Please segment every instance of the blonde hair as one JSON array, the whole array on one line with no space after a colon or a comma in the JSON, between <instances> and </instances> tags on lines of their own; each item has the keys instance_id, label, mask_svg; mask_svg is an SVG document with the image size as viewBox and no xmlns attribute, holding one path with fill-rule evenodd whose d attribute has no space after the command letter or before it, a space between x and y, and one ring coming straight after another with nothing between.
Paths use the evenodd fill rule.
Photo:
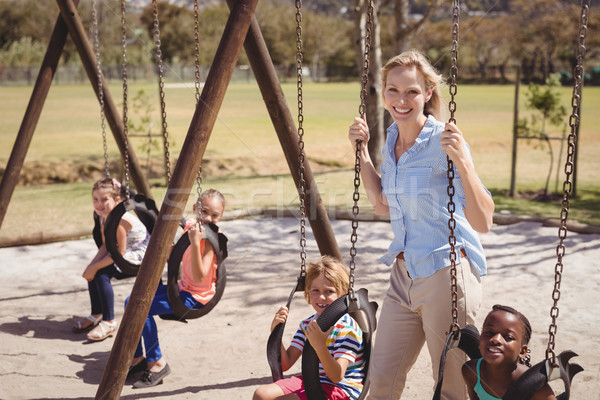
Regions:
<instances>
[{"instance_id":1,"label":"blonde hair","mask_svg":"<svg viewBox=\"0 0 600 400\"><path fill-rule=\"evenodd\" d=\"M441 86L444 82L443 76L435 69L427 58L419 51L415 49L411 49L393 57L382 67L382 85L385 90L388 73L393 69L397 67L415 67L422 77L423 77L426 89L433 87L433 92L429 101L425 103L424 112L426 116L431 115L440 121L442 117L442 103Z\"/></svg>"},{"instance_id":2,"label":"blonde hair","mask_svg":"<svg viewBox=\"0 0 600 400\"><path fill-rule=\"evenodd\" d=\"M343 262L338 259L331 256L323 256L317 261L309 263L309 264L306 276L304 295L307 302L310 302L310 288L313 280L322 275L325 279L331 283L334 287L338 296L342 296L348 291L349 283L349 272Z\"/></svg>"},{"instance_id":3,"label":"blonde hair","mask_svg":"<svg viewBox=\"0 0 600 400\"><path fill-rule=\"evenodd\" d=\"M124 189L119 181L113 178L107 177L100 179L94 183L92 189L92 193L97 190L109 190L114 200L115 199L120 198L124 196Z\"/></svg>"}]
</instances>

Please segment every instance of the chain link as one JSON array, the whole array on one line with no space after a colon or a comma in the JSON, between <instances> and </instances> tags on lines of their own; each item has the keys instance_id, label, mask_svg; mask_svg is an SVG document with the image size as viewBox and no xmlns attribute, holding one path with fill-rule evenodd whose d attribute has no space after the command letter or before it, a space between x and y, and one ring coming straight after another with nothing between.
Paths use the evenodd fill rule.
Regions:
<instances>
[{"instance_id":1,"label":"chain link","mask_svg":"<svg viewBox=\"0 0 600 400\"><path fill-rule=\"evenodd\" d=\"M126 0L121 0L121 22L122 44L122 69L123 91L123 129L125 153L124 158L125 188L126 188L125 192L126 202L129 202L129 154L128 131L128 91L127 68L127 31L126 8Z\"/></svg>"},{"instance_id":2,"label":"chain link","mask_svg":"<svg viewBox=\"0 0 600 400\"><path fill-rule=\"evenodd\" d=\"M366 109L367 89L370 58L371 38L372 34L374 9L373 0L370 0L368 5L367 16L367 21L365 29L366 33L365 35L363 61L363 69L361 79L361 88L360 97L359 114L362 118L366 113Z\"/></svg>"},{"instance_id":3,"label":"chain link","mask_svg":"<svg viewBox=\"0 0 600 400\"><path fill-rule=\"evenodd\" d=\"M200 100L200 60L199 37L199 9L198 0L194 0L194 31L195 53L196 54L195 61L195 91L196 105ZM197 186L196 215L197 221L200 225L202 222L201 216L202 210L201 198L202 192L202 163L201 163L198 170L196 180Z\"/></svg>"},{"instance_id":4,"label":"chain link","mask_svg":"<svg viewBox=\"0 0 600 400\"><path fill-rule=\"evenodd\" d=\"M295 0L296 14L296 61L297 83L298 126L297 130L298 134L299 164L299 183L298 188L300 204L300 242L301 276L306 276L306 191L305 168L304 138L303 117L303 74L302 72L303 64L302 20L302 15L301 11L302 5L302 0Z\"/></svg>"},{"instance_id":5,"label":"chain link","mask_svg":"<svg viewBox=\"0 0 600 400\"><path fill-rule=\"evenodd\" d=\"M564 169L565 173L565 180L563 184L563 196L560 217L560 226L558 231L559 243L556 248L557 262L555 266L554 273L555 280L552 294L553 304L550 310L551 322L548 329L549 337L548 345L546 351L546 359L551 359L553 366L557 365L554 351L557 328L557 319L559 315L559 311L558 302L561 294L560 289L562 276L564 267L562 262L565 254L564 240L567 235L567 222L572 186L571 176L574 168L574 162L575 148L577 137L577 128L579 124L579 119L581 96L584 72L583 65L583 60L585 52L585 41L587 30L589 4L590 0L582 0L581 7L581 13L579 33L579 43L576 52L577 64L573 71L574 83L571 103L572 107L572 113L569 120L570 130L568 141L567 156Z\"/></svg>"},{"instance_id":6,"label":"chain link","mask_svg":"<svg viewBox=\"0 0 600 400\"><path fill-rule=\"evenodd\" d=\"M453 0L453 9L452 14L453 18L452 33L452 41L451 58L452 64L450 70L450 81L449 90L451 97L449 104L450 117L448 122L456 123L455 116L454 116L456 109L456 104L454 97L457 93L457 86L456 82L458 73L458 68L457 64L458 56L459 26L460 2L459 0Z\"/></svg>"},{"instance_id":7,"label":"chain link","mask_svg":"<svg viewBox=\"0 0 600 400\"><path fill-rule=\"evenodd\" d=\"M355 156L353 204L352 211L352 230L350 240L351 244L350 251L349 271L350 275L349 284L349 293L352 300L355 300L354 289L356 262L355 260L357 252L356 247L356 243L358 239L358 222L360 193L359 191L361 182L360 177L361 168L360 161L360 157L362 141L357 141ZM369 0L367 8L367 20L365 28L365 35L363 59L363 68L361 76L361 86L360 97L359 114L363 119L366 114L366 108L367 90L370 59L371 39L373 26L374 0Z\"/></svg>"},{"instance_id":8,"label":"chain link","mask_svg":"<svg viewBox=\"0 0 600 400\"><path fill-rule=\"evenodd\" d=\"M170 183L171 177L170 159L167 124L166 108L164 86L164 71L162 57L160 34L158 12L158 0L152 0L153 10L153 23L154 30L153 30L155 45L155 53L159 82L159 90L161 113L162 129L164 156L165 171L167 179L167 184Z\"/></svg>"},{"instance_id":9,"label":"chain link","mask_svg":"<svg viewBox=\"0 0 600 400\"><path fill-rule=\"evenodd\" d=\"M96 60L97 81L98 91L98 96L100 107L100 112L102 136L103 143L104 163L105 173L106 177L110 177L110 167L108 154L106 130L105 105L104 98L103 82L102 75L101 56L99 40L98 20L97 13L97 5L96 0L92 0L91 4L92 8L92 26L94 45Z\"/></svg>"},{"instance_id":10,"label":"chain link","mask_svg":"<svg viewBox=\"0 0 600 400\"><path fill-rule=\"evenodd\" d=\"M450 258L451 302L452 322L449 332L454 332L457 336L460 331L460 327L458 323L458 316L457 271L456 265L457 255L455 247L456 243L455 229L456 227L456 221L454 217L455 205L453 198L455 191L453 183L454 175L454 164L448 155L447 158L447 173L448 183L447 192L449 200L448 205L449 218L448 222L449 232L449 236L448 240L450 247L449 260ZM449 122L456 123L454 114L456 110L456 103L454 98L457 92L457 82L456 84L458 69L457 65L458 55L459 26L460 0L453 0L452 50L451 52L452 64L450 71L450 91L451 99L449 103L450 117Z\"/></svg>"},{"instance_id":11,"label":"chain link","mask_svg":"<svg viewBox=\"0 0 600 400\"><path fill-rule=\"evenodd\" d=\"M194 32L195 54L196 54L195 61L195 95L197 104L200 100L200 60L199 37L199 9L198 0L194 0L194 7L193 5L194 13Z\"/></svg>"}]
</instances>

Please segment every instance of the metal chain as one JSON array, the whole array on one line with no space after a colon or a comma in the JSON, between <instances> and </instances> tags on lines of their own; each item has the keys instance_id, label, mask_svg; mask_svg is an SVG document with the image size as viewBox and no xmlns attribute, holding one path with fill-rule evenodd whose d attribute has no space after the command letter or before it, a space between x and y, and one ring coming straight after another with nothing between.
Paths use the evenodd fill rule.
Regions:
<instances>
[{"instance_id":1,"label":"metal chain","mask_svg":"<svg viewBox=\"0 0 600 400\"><path fill-rule=\"evenodd\" d=\"M448 155L447 157L447 174L448 182L447 193L449 198L448 205L449 219L448 223L449 231L449 236L448 240L450 247L449 259L451 264L450 269L452 313L452 322L449 332L454 332L457 336L460 331L460 327L458 324L458 316L457 271L456 266L457 256L455 247L456 243L455 229L456 227L456 221L454 217L455 205L453 198L455 191L453 183L454 175L454 164ZM453 0L452 50L451 52L452 64L450 71L450 91L451 99L449 103L450 117L449 122L456 123L454 115L456 108L456 103L454 98L457 92L457 82L456 84L458 69L457 65L458 53L459 27L460 0Z\"/></svg>"},{"instance_id":2,"label":"metal chain","mask_svg":"<svg viewBox=\"0 0 600 400\"><path fill-rule=\"evenodd\" d=\"M303 62L303 53L302 30L301 21L302 23L302 15L301 11L302 5L302 0L295 0L296 12L296 59L297 81L298 129L299 169L299 183L298 188L300 204L300 244L301 276L306 276L306 182L304 174L305 172L304 135L303 120L303 78L302 74Z\"/></svg>"},{"instance_id":3,"label":"metal chain","mask_svg":"<svg viewBox=\"0 0 600 400\"><path fill-rule=\"evenodd\" d=\"M350 272L349 287L350 296L354 301L354 287L355 277L354 275L356 267L355 258L357 253L356 246L357 238L359 207L358 203L360 199L360 174L361 170L360 157L362 142L357 140L355 156L353 204L352 211L353 215L352 222L352 226L349 268ZM374 4L374 0L369 0L367 12L366 34L365 36L363 62L363 69L361 77L361 89L360 96L359 115L364 119L366 112L366 103L370 56L371 40L373 24Z\"/></svg>"},{"instance_id":4,"label":"metal chain","mask_svg":"<svg viewBox=\"0 0 600 400\"><path fill-rule=\"evenodd\" d=\"M198 0L194 0L194 31L195 53L196 54L195 61L195 91L196 105L200 100L200 60L199 37L199 11ZM201 220L202 206L201 202L202 186L202 164L200 164L197 174L196 180L197 186L196 215L198 224L201 224Z\"/></svg>"},{"instance_id":5,"label":"metal chain","mask_svg":"<svg viewBox=\"0 0 600 400\"><path fill-rule=\"evenodd\" d=\"M122 44L122 69L123 91L123 128L125 152L124 156L125 172L125 193L126 201L129 202L129 152L128 145L129 147L128 138L128 92L127 69L127 32L126 9L126 0L121 0L121 22Z\"/></svg>"},{"instance_id":6,"label":"metal chain","mask_svg":"<svg viewBox=\"0 0 600 400\"><path fill-rule=\"evenodd\" d=\"M361 144L357 143L355 158L355 168L353 200L353 204L352 211L353 215L352 222L352 231L350 239L351 242L349 268L350 272L349 285L349 292L352 299L354 299L354 280L355 282L354 274L356 266L355 259L357 252L356 247L356 243L358 239L357 228L358 230L358 220L359 208L358 204L360 197L359 189L360 187L360 174L361 170L360 161Z\"/></svg>"},{"instance_id":7,"label":"metal chain","mask_svg":"<svg viewBox=\"0 0 600 400\"><path fill-rule=\"evenodd\" d=\"M200 60L199 37L199 9L198 0L194 0L194 7L193 5L194 13L194 32L195 54L196 54L195 61L195 95L197 104L200 100Z\"/></svg>"},{"instance_id":8,"label":"metal chain","mask_svg":"<svg viewBox=\"0 0 600 400\"><path fill-rule=\"evenodd\" d=\"M364 48L363 69L362 73L360 99L359 114L362 118L366 113L366 106L367 90L370 56L371 40L373 24L374 4L373 0L370 0L368 5L366 29L366 32L364 44Z\"/></svg>"},{"instance_id":9,"label":"metal chain","mask_svg":"<svg viewBox=\"0 0 600 400\"><path fill-rule=\"evenodd\" d=\"M452 64L450 70L450 81L449 90L451 97L449 104L450 117L448 122L457 123L454 115L456 110L456 103L454 99L457 92L457 86L456 82L458 73L458 68L457 64L458 56L459 26L460 2L459 0L453 0L453 10L452 41L451 58Z\"/></svg>"},{"instance_id":10,"label":"metal chain","mask_svg":"<svg viewBox=\"0 0 600 400\"><path fill-rule=\"evenodd\" d=\"M555 337L557 330L557 326L556 322L559 315L559 311L558 302L560 298L560 288L563 270L563 265L562 261L565 254L564 240L567 235L567 222L572 184L571 178L574 168L574 160L575 148L577 137L577 128L579 124L580 103L584 72L583 65L583 60L585 52L585 40L587 31L588 13L590 0L582 0L582 6L579 33L579 43L576 52L577 64L573 71L574 83L572 98L572 113L569 120L570 130L568 141L567 157L564 170L566 175L563 185L563 193L562 206L560 216L560 226L558 231L559 243L556 248L557 260L555 267L555 280L552 294L553 304L550 311L551 319L551 323L548 330L549 334L549 339L546 351L546 359L551 359L553 366L556 366L556 357L554 352L555 344Z\"/></svg>"},{"instance_id":11,"label":"metal chain","mask_svg":"<svg viewBox=\"0 0 600 400\"><path fill-rule=\"evenodd\" d=\"M104 95L102 73L101 56L99 40L98 20L97 13L97 7L96 0L92 0L91 4L92 6L92 26L94 43L94 47L96 59L97 80L98 92L98 96L100 107L100 112L102 136L103 143L104 161L105 173L106 177L110 177L110 167L108 154L106 130L105 105L104 100Z\"/></svg>"},{"instance_id":12,"label":"metal chain","mask_svg":"<svg viewBox=\"0 0 600 400\"><path fill-rule=\"evenodd\" d=\"M196 211L196 217L198 224L202 224L201 220L202 206L201 196L202 194L202 165L200 165L198 170L196 179L197 187Z\"/></svg>"},{"instance_id":13,"label":"metal chain","mask_svg":"<svg viewBox=\"0 0 600 400\"><path fill-rule=\"evenodd\" d=\"M153 9L154 31L153 30L155 45L155 54L159 80L159 91L161 112L162 128L164 155L165 171L167 179L167 183L170 183L171 177L170 158L166 114L166 110L164 86L164 76L162 56L160 36L158 12L158 0L152 0Z\"/></svg>"}]
</instances>

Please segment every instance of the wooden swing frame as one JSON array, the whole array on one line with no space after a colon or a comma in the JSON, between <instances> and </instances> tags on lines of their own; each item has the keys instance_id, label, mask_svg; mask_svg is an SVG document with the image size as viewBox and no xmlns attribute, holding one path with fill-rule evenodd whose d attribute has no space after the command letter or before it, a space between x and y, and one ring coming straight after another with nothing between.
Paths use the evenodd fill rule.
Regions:
<instances>
[{"instance_id":1,"label":"wooden swing frame","mask_svg":"<svg viewBox=\"0 0 600 400\"><path fill-rule=\"evenodd\" d=\"M132 289L129 305L126 309L96 394L95 399L118 399L125 381L130 361L132 357L165 263L169 255L170 246L164 245L174 237L192 188L217 116L216 110L220 109L240 51L244 47L295 183L299 185L299 156L297 147L298 137L294 121L288 107L273 64L254 14L258 0L227 0L231 12L190 125L168 188L169 201L163 203L138 276ZM98 97L98 80L95 55L77 11L78 0L57 0L60 12L4 175L0 184L0 228L18 180L21 169L59 61L68 33L74 41L93 89ZM303 173L308 186L307 206L310 211L309 220L320 252L341 259L341 255L325 208L308 162ZM123 125L107 87L102 86L106 110L106 117L122 156L125 152ZM130 148L131 178L138 191L151 198L151 191L136 157Z\"/></svg>"}]
</instances>

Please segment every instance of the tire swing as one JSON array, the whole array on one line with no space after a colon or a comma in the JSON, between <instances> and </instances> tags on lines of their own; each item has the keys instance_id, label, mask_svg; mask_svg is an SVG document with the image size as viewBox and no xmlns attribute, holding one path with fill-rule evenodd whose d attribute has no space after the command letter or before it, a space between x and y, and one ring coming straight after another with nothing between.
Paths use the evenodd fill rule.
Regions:
<instances>
[{"instance_id":1,"label":"tire swing","mask_svg":"<svg viewBox=\"0 0 600 400\"><path fill-rule=\"evenodd\" d=\"M568 400L570 395L570 387L573 377L584 369L581 366L569 360L578 354L570 350L561 352L557 357L554 353L556 322L559 313L558 304L563 267L562 260L565 250L564 242L567 232L566 227L571 187L571 175L573 171L577 127L579 123L580 101L583 79L583 58L585 51L584 43L587 30L587 13L589 9L589 0L582 0L582 7L579 34L579 45L576 52L577 64L574 71L574 85L572 99L572 114L569 121L571 129L568 142L568 152L565 164L565 180L563 186L563 195L559 233L559 243L556 250L557 258L554 289L552 294L553 304L551 311L552 321L549 328L549 339L545 360L533 366L511 384L501 400L528 400L549 381L559 379L563 381L565 391L556 397L561 400ZM458 348L462 350L472 359L481 357L478 347L480 333L474 326L469 324L461 329L456 322L458 315L457 309L456 260L453 213L454 205L452 201L453 185L452 187L453 170L452 162L448 157L448 176L449 180L448 193L450 197L448 208L450 212L450 235L449 240L451 249L450 255L451 265L452 314L453 320L440 361L438 381L433 400L440 400L446 354L449 349ZM452 97L450 104L451 122L454 122L453 115L455 109L454 96L456 92L456 65L458 41L458 0L453 0L453 43L450 93Z\"/></svg>"},{"instance_id":2,"label":"tire swing","mask_svg":"<svg viewBox=\"0 0 600 400\"><path fill-rule=\"evenodd\" d=\"M208 314L217 304L222 297L226 284L226 267L224 261L228 257L227 238L224 234L220 233L217 225L209 223L204 231L203 238L209 241L215 252L217 259L217 273L214 296L201 308L188 308L180 298L178 283L183 255L190 246L190 240L187 230L177 241L172 250L167 263L168 269L167 295L171 306L174 312L170 314L162 314L158 317L167 320L173 320L186 323L188 319L196 319ZM200 99L200 72L199 49L198 0L194 0L194 34L196 55L195 74L196 104ZM200 197L202 193L202 168L200 164L196 179L197 183L196 223L201 224L201 206ZM153 1L155 20L155 39L159 44L158 15L156 1ZM182 226L185 226L185 221L182 217Z\"/></svg>"},{"instance_id":3,"label":"tire swing","mask_svg":"<svg viewBox=\"0 0 600 400\"><path fill-rule=\"evenodd\" d=\"M105 243L107 250L114 262L121 272L116 278L121 279L137 275L139 266L126 260L120 252L118 247L116 234L119 223L126 211L133 211L151 234L159 213L154 201L140 194L136 194L134 190L129 188L129 166L127 116L127 92L125 23L123 10L122 26L123 38L123 61L124 114L123 115L124 127L126 187L125 192L125 199L114 208L106 219L104 229ZM96 58L97 76L104 155L105 167L105 176L110 178L110 172L107 147L102 71L99 41L96 1L92 0L92 26ZM99 248L102 244L102 237L99 217L94 211L94 227L92 232L95 242Z\"/></svg>"},{"instance_id":4,"label":"tire swing","mask_svg":"<svg viewBox=\"0 0 600 400\"><path fill-rule=\"evenodd\" d=\"M202 308L189 308L184 304L179 295L179 290L178 283L180 272L181 261L185 252L190 246L190 242L188 232L185 232L179 239L175 245L168 260L168 272L167 293L170 304L174 312L171 314L161 314L160 317L166 320L174 320L186 323L188 319L194 319L199 318L207 314L217 305L223 294L226 284L226 267L224 261L227 257L227 239L225 235L218 232L218 226L212 223L207 225L202 239L208 240L213 247L217 258L217 276L214 295Z\"/></svg>"},{"instance_id":5,"label":"tire swing","mask_svg":"<svg viewBox=\"0 0 600 400\"><path fill-rule=\"evenodd\" d=\"M119 268L125 277L136 276L140 265L132 263L124 258L119 250L116 235L118 226L124 214L129 211L133 211L140 220L145 226L149 233L151 234L158 216L158 211L154 201L141 194L134 194L135 192L130 190L128 195L124 201L120 203L114 208L106 219L105 228L105 242L107 250L114 262Z\"/></svg>"},{"instance_id":6,"label":"tire swing","mask_svg":"<svg viewBox=\"0 0 600 400\"><path fill-rule=\"evenodd\" d=\"M371 350L372 336L376 328L376 319L377 303L368 301L368 293L365 288L354 291L354 282L355 262L358 219L358 207L360 179L360 152L358 148L356 154L354 189L354 200L351 242L349 270L349 289L347 294L337 299L326 308L316 320L322 331L327 331L347 312L359 325L363 333L363 337L365 368L365 376L363 382L363 389L359 399L363 399L368 391L368 366ZM306 242L305 229L306 212L305 208L306 184L304 177L304 163L305 159L303 135L304 136L302 106L302 43L301 36L302 28L300 24L302 17L300 9L302 2L296 1L297 40L296 42L297 52L298 116L298 127L300 162L300 178L299 191L301 220L300 225L301 237L300 241L301 249L300 253L301 263L300 273L295 286L290 294L286 306L289 310L294 293L305 290L306 264L306 257L305 246ZM304 344L302 356L302 375L307 397L311 400L326 400L326 396L322 388L319 377L319 358L307 339ZM281 323L272 330L267 343L267 356L274 381L283 378L281 363L281 353L282 339L285 323ZM362 84L360 113L364 115L370 43L370 36L372 21L373 4L372 0L369 3L369 20L365 45L364 71Z\"/></svg>"}]
</instances>

